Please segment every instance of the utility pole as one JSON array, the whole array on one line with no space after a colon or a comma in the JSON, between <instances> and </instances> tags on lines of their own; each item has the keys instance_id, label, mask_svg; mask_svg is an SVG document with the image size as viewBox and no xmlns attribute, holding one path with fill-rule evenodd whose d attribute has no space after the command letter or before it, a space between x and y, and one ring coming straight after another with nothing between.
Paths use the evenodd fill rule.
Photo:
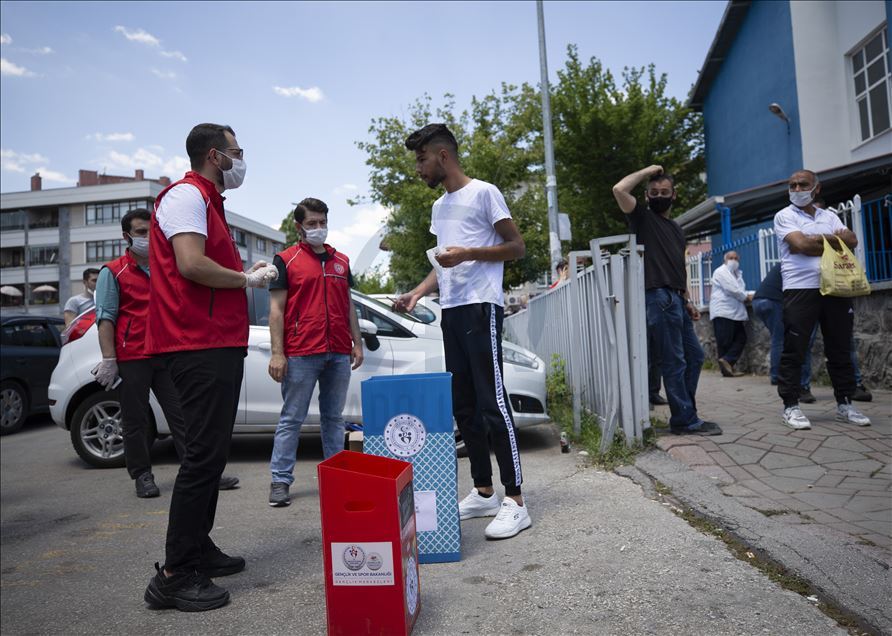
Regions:
<instances>
[{"instance_id":1,"label":"utility pole","mask_svg":"<svg viewBox=\"0 0 892 636\"><path fill-rule=\"evenodd\" d=\"M544 18L543 0L537 0L538 29L543 122L545 153L546 181L546 189L548 216L550 258L551 265L549 279L553 281L556 276L556 266L562 257L558 229L558 212L557 185L555 171L552 125L550 102L550 91L548 78Z\"/></svg>"}]
</instances>

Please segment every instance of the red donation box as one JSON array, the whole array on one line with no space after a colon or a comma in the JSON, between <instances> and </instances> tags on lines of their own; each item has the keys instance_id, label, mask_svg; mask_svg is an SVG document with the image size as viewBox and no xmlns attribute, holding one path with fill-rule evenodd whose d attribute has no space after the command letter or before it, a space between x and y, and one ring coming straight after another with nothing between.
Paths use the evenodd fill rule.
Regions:
<instances>
[{"instance_id":1,"label":"red donation box","mask_svg":"<svg viewBox=\"0 0 892 636\"><path fill-rule=\"evenodd\" d=\"M332 635L410 635L420 609L420 595L412 464L398 460L348 451L343 451L318 465L328 633Z\"/></svg>"}]
</instances>

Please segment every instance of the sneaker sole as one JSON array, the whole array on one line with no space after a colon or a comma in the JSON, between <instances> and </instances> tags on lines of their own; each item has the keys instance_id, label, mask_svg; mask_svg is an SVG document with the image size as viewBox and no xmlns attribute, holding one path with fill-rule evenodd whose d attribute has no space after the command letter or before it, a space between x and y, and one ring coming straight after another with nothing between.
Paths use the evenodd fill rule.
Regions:
<instances>
[{"instance_id":1,"label":"sneaker sole","mask_svg":"<svg viewBox=\"0 0 892 636\"><path fill-rule=\"evenodd\" d=\"M531 521L528 517L525 524L514 532L509 534L499 535L485 535L487 540L502 540L514 537L518 535L521 532L531 527L532 525Z\"/></svg>"},{"instance_id":2,"label":"sneaker sole","mask_svg":"<svg viewBox=\"0 0 892 636\"><path fill-rule=\"evenodd\" d=\"M870 426L871 424L869 420L863 423L854 422L845 417L841 417L837 415L835 418L835 420L842 423L853 424L857 426Z\"/></svg>"},{"instance_id":3,"label":"sneaker sole","mask_svg":"<svg viewBox=\"0 0 892 636\"><path fill-rule=\"evenodd\" d=\"M795 425L783 419L783 424L789 428L796 430L810 430L811 428L810 424L808 425Z\"/></svg>"},{"instance_id":4,"label":"sneaker sole","mask_svg":"<svg viewBox=\"0 0 892 636\"><path fill-rule=\"evenodd\" d=\"M160 496L160 491L161 490L147 493L138 493L135 495L139 498L155 498Z\"/></svg>"},{"instance_id":5,"label":"sneaker sole","mask_svg":"<svg viewBox=\"0 0 892 636\"><path fill-rule=\"evenodd\" d=\"M210 578L214 578L232 575L241 572L247 567L244 563L238 566L232 566L224 568L198 568L199 572Z\"/></svg>"},{"instance_id":6,"label":"sneaker sole","mask_svg":"<svg viewBox=\"0 0 892 636\"><path fill-rule=\"evenodd\" d=\"M288 501L280 502L269 502L269 506L272 507L286 507L290 505L291 501L289 499Z\"/></svg>"},{"instance_id":7,"label":"sneaker sole","mask_svg":"<svg viewBox=\"0 0 892 636\"><path fill-rule=\"evenodd\" d=\"M182 599L165 597L150 583L145 592L144 599L151 609L175 609L186 612L196 612L212 610L226 605L230 599L230 595L228 591L220 598L207 601L190 601Z\"/></svg>"},{"instance_id":8,"label":"sneaker sole","mask_svg":"<svg viewBox=\"0 0 892 636\"><path fill-rule=\"evenodd\" d=\"M476 518L493 517L497 515L501 507L500 506L491 511L478 512L467 514L460 514L460 521Z\"/></svg>"}]
</instances>

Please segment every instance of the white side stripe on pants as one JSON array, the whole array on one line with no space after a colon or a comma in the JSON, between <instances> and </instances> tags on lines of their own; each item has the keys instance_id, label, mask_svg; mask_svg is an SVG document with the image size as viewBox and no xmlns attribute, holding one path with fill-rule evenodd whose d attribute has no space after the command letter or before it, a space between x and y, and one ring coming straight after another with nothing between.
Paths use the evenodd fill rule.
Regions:
<instances>
[{"instance_id":1,"label":"white side stripe on pants","mask_svg":"<svg viewBox=\"0 0 892 636\"><path fill-rule=\"evenodd\" d=\"M522 482L522 477L519 453L517 446L514 427L504 399L505 393L501 372L498 362L498 343L496 329L496 306L491 303L490 326L491 347L494 372L496 396L497 404L505 422L509 437L511 447L513 464L515 472L515 485L520 486Z\"/></svg>"}]
</instances>

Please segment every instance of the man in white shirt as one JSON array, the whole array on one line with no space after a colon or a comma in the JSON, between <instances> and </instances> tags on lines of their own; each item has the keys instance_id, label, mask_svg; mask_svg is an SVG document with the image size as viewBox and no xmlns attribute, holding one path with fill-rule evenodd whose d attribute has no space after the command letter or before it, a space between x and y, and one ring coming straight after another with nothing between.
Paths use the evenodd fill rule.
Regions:
<instances>
[{"instance_id":1,"label":"man in white shirt","mask_svg":"<svg viewBox=\"0 0 892 636\"><path fill-rule=\"evenodd\" d=\"M433 258L434 269L417 287L396 299L395 309L407 312L412 310L419 299L439 288L446 368L452 375L453 414L468 450L474 489L459 505L460 519L495 516L484 532L488 539L511 538L532 524L521 494L522 474L513 418L503 380L501 333L504 310L503 285L504 261L522 258L526 252L524 242L498 189L491 184L466 176L459 163L457 141L444 124L430 124L409 136L405 145L416 153L416 171L429 187L436 188L442 183L446 191L433 205L430 231L438 238ZM490 450L495 454L506 496L501 504L493 489Z\"/></svg>"},{"instance_id":2,"label":"man in white shirt","mask_svg":"<svg viewBox=\"0 0 892 636\"><path fill-rule=\"evenodd\" d=\"M858 243L855 234L844 226L836 215L813 204L821 189L817 174L806 169L794 172L788 181L791 205L779 211L773 219L781 260L783 299L784 349L781 357L778 381L778 392L784 403L783 423L796 430L812 428L799 406L801 369L815 325L819 323L823 334L827 368L838 404L836 415L838 421L864 426L871 422L850 403L856 387L851 357L851 348L854 312L851 299L820 294L821 262L825 241L837 249L841 240L852 250Z\"/></svg>"},{"instance_id":3,"label":"man in white shirt","mask_svg":"<svg viewBox=\"0 0 892 636\"><path fill-rule=\"evenodd\" d=\"M73 296L69 298L64 307L63 314L66 327L79 315L90 308L94 307L95 303L94 296L99 273L99 270L95 268L87 268L83 273L84 292Z\"/></svg>"},{"instance_id":4,"label":"man in white shirt","mask_svg":"<svg viewBox=\"0 0 892 636\"><path fill-rule=\"evenodd\" d=\"M741 372L735 371L734 366L741 355L747 341L745 325L748 316L744 302L751 299L745 290L745 284L740 269L739 256L734 250L724 254L724 263L714 271L711 281L711 293L709 306L710 316L715 333L718 362L722 375L726 377L734 377L743 376Z\"/></svg>"}]
</instances>

